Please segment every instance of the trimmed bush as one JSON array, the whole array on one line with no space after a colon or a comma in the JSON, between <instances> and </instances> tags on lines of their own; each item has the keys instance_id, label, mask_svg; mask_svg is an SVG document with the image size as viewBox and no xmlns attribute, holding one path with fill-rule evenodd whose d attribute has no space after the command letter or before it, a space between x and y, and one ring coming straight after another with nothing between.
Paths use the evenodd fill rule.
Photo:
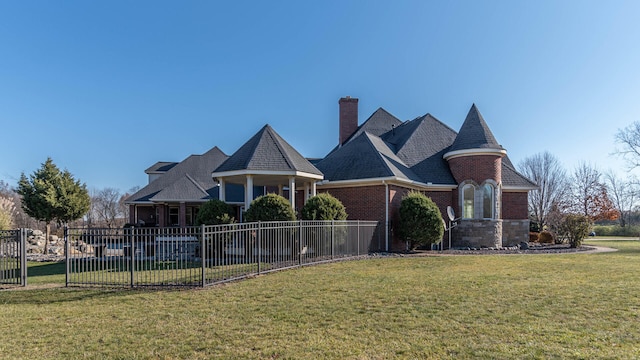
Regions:
<instances>
[{"instance_id":1,"label":"trimmed bush","mask_svg":"<svg viewBox=\"0 0 640 360\"><path fill-rule=\"evenodd\" d=\"M537 232L530 232L529 235L529 242L537 242L539 239L539 233Z\"/></svg>"},{"instance_id":2,"label":"trimmed bush","mask_svg":"<svg viewBox=\"0 0 640 360\"><path fill-rule=\"evenodd\" d=\"M403 197L400 207L400 222L399 227L400 235L403 240L408 241L412 250L419 246L429 246L440 242L444 234L444 222L439 209L433 201L422 193L412 191Z\"/></svg>"},{"instance_id":3,"label":"trimmed bush","mask_svg":"<svg viewBox=\"0 0 640 360\"><path fill-rule=\"evenodd\" d=\"M344 206L339 200L328 193L320 193L308 199L301 211L301 216L303 220L347 220L347 214Z\"/></svg>"},{"instance_id":4,"label":"trimmed bush","mask_svg":"<svg viewBox=\"0 0 640 360\"><path fill-rule=\"evenodd\" d=\"M295 213L288 200L279 195L271 193L257 198L251 202L249 209L245 213L244 218L246 222L267 221L292 221L296 220Z\"/></svg>"},{"instance_id":5,"label":"trimmed bush","mask_svg":"<svg viewBox=\"0 0 640 360\"><path fill-rule=\"evenodd\" d=\"M552 233L548 231L542 231L539 235L538 239L539 243L546 243L550 244L554 243L554 237Z\"/></svg>"},{"instance_id":6,"label":"trimmed bush","mask_svg":"<svg viewBox=\"0 0 640 360\"><path fill-rule=\"evenodd\" d=\"M195 222L196 225L213 225L234 223L236 221L232 216L232 209L226 202L216 199L212 199L201 206L196 217Z\"/></svg>"}]
</instances>

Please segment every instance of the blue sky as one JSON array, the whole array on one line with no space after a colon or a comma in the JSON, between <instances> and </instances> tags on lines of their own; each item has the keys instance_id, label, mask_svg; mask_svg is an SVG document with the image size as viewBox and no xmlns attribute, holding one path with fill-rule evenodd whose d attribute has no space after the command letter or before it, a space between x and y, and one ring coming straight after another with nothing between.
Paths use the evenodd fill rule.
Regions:
<instances>
[{"instance_id":1,"label":"blue sky","mask_svg":"<svg viewBox=\"0 0 640 360\"><path fill-rule=\"evenodd\" d=\"M615 132L640 119L640 1L356 1L2 1L0 9L0 179L15 185L22 171L30 175L49 157L93 189L113 187L123 191L148 182L143 170L157 161L180 161L191 154L201 154L216 145L230 155L267 122L305 157L323 157L338 141L338 98L349 95L360 99L360 124L380 106L404 121L430 113L457 131L474 102L514 163L539 152L551 151L570 172L583 160L604 170L611 168L626 176L622 161L612 156Z\"/></svg>"}]
</instances>

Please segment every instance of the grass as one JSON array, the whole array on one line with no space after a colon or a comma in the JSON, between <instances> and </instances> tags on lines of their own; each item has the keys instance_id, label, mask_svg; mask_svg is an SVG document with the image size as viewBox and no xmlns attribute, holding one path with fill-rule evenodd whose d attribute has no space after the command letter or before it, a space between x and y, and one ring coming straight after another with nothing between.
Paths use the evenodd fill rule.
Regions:
<instances>
[{"instance_id":1,"label":"grass","mask_svg":"<svg viewBox=\"0 0 640 360\"><path fill-rule=\"evenodd\" d=\"M0 292L0 358L21 359L96 358L151 359L161 358L356 359L424 358L548 359L639 358L640 351L640 241L596 240L588 243L619 248L616 253L549 255L507 255L389 258L337 263L280 272L230 284L197 290L146 291L142 290L107 290L52 288ZM31 264L29 284L64 283L64 264Z\"/></svg>"}]
</instances>

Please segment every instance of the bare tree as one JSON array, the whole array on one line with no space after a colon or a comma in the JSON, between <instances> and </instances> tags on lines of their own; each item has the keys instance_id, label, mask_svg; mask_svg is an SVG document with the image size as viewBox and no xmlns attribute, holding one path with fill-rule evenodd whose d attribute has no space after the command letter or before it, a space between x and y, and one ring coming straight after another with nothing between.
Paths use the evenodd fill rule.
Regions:
<instances>
[{"instance_id":1,"label":"bare tree","mask_svg":"<svg viewBox=\"0 0 640 360\"><path fill-rule=\"evenodd\" d=\"M637 121L623 129L619 129L615 136L616 142L620 144L621 148L616 149L614 153L623 157L631 170L640 167L640 122Z\"/></svg>"},{"instance_id":2,"label":"bare tree","mask_svg":"<svg viewBox=\"0 0 640 360\"><path fill-rule=\"evenodd\" d=\"M569 204L569 209L572 213L584 215L594 221L601 220L614 220L618 218L618 213L608 195L607 187L601 180L601 175L599 171L595 166L582 162L575 170L571 179L570 193L568 198Z\"/></svg>"},{"instance_id":3,"label":"bare tree","mask_svg":"<svg viewBox=\"0 0 640 360\"><path fill-rule=\"evenodd\" d=\"M90 223L96 224L96 222L109 228L116 227L123 224L123 215L120 203L122 195L116 188L105 188L100 190L94 191L91 197Z\"/></svg>"},{"instance_id":4,"label":"bare tree","mask_svg":"<svg viewBox=\"0 0 640 360\"><path fill-rule=\"evenodd\" d=\"M567 178L566 173L557 159L550 152L543 152L524 159L519 165L519 171L537 185L538 189L529 192L528 206L532 221L537 222L542 230L548 223L548 218L552 211L562 205L567 187Z\"/></svg>"},{"instance_id":5,"label":"bare tree","mask_svg":"<svg viewBox=\"0 0 640 360\"><path fill-rule=\"evenodd\" d=\"M609 195L614 207L619 212L619 223L621 227L625 227L629 222L631 213L637 203L639 190L637 180L632 179L627 181L620 178L611 170L610 170L604 174L604 175Z\"/></svg>"}]
</instances>

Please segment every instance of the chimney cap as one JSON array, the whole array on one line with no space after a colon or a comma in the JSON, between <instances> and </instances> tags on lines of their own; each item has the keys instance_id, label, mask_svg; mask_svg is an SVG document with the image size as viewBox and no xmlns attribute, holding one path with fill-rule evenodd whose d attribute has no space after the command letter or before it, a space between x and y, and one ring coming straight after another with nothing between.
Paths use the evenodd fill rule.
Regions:
<instances>
[{"instance_id":1,"label":"chimney cap","mask_svg":"<svg viewBox=\"0 0 640 360\"><path fill-rule=\"evenodd\" d=\"M351 96L347 96L339 99L339 103L342 102L358 102L358 98L352 98Z\"/></svg>"}]
</instances>

